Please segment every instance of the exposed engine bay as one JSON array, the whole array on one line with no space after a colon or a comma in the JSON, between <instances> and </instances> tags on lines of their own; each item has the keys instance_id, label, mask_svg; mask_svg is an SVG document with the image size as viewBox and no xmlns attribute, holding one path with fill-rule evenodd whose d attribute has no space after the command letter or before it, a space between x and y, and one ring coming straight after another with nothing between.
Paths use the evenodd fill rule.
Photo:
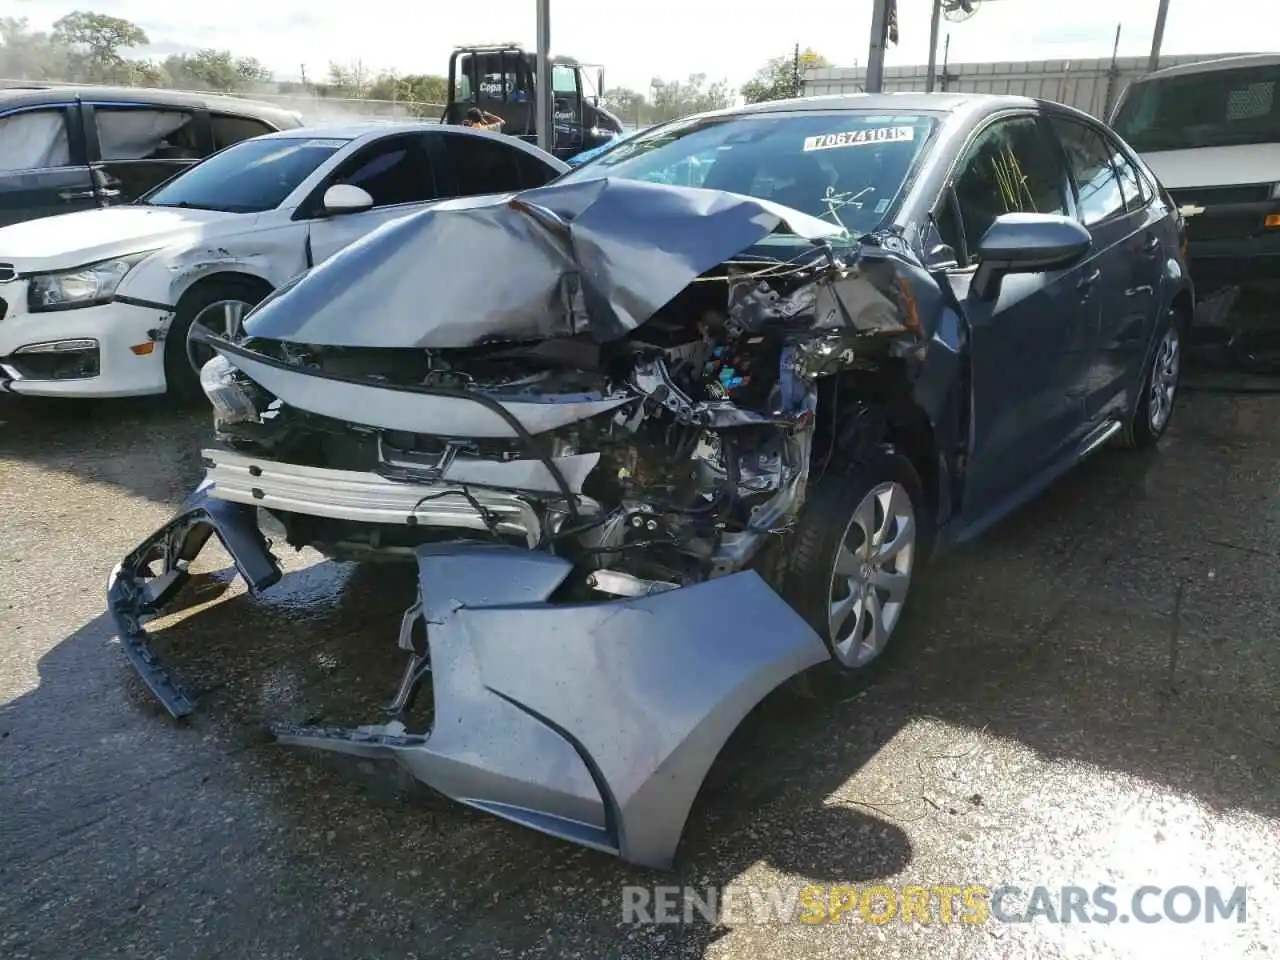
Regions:
<instances>
[{"instance_id":1,"label":"exposed engine bay","mask_svg":"<svg viewBox=\"0 0 1280 960\"><path fill-rule=\"evenodd\" d=\"M279 742L399 761L419 779L460 801L556 835L658 867L669 863L694 796L721 743L759 700L782 681L830 656L824 641L756 567L758 557L797 523L814 480L859 432L862 414L885 401L869 386L890 381L919 417L928 418L911 385L936 363L930 382L953 384L955 349L929 350L943 294L894 233L852 241L841 228L765 201L723 192L600 179L449 204L387 224L272 295L249 317L239 341L204 336L217 353L200 375L213 410L218 446L204 451L207 478L173 519L125 558L113 574L108 598L125 650L150 688L176 717L194 708L151 653L142 623L168 605L205 541L217 534L253 593L267 589L282 575L263 535L263 513L294 547L311 546L334 558L400 558L418 565L419 594L406 610L397 643L408 659L385 723L351 730L279 727ZM462 283L481 239L494 261L510 265L500 285ZM435 709L426 731L407 727L405 710L428 684ZM918 396L937 407L951 400L937 390Z\"/></svg>"},{"instance_id":2,"label":"exposed engine bay","mask_svg":"<svg viewBox=\"0 0 1280 960\"><path fill-rule=\"evenodd\" d=\"M510 401L570 402L587 398L612 409L535 436L507 439L428 434L364 426L290 409L258 388L251 408L219 413L219 435L229 449L299 465L374 473L402 483L437 483L456 457L500 463L544 460L543 482L519 481L508 491L526 500L537 515L537 530L510 531L471 492L494 485L483 480L456 485L494 540L520 543L571 559L583 578L575 585L628 595L694 583L747 566L769 534L783 532L802 506L815 437L818 375L875 361L877 351L869 344L854 352L846 337L815 338L811 332L822 279L848 272L824 253L803 264L738 263L700 278L640 328L620 340L599 344L586 335L529 343L502 343L448 350L309 347L275 341L246 341L243 348L316 374ZM273 509L294 546L316 545L335 555L405 554L419 544L457 535L446 526L432 525L430 508L406 513L399 523L371 524ZM596 462L586 475L565 476L564 461L586 454ZM233 374L243 391L256 390L245 374Z\"/></svg>"}]
</instances>

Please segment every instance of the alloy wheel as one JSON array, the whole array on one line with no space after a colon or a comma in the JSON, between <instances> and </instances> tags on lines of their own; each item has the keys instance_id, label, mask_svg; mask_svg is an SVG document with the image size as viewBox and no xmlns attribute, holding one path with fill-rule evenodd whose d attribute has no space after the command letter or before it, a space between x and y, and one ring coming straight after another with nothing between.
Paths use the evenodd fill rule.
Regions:
<instances>
[{"instance_id":1,"label":"alloy wheel","mask_svg":"<svg viewBox=\"0 0 1280 960\"><path fill-rule=\"evenodd\" d=\"M853 513L836 556L829 594L829 633L836 658L847 668L860 667L877 657L883 650L900 617L911 581L918 527L908 490L896 482L886 482L871 488Z\"/></svg>"},{"instance_id":2,"label":"alloy wheel","mask_svg":"<svg viewBox=\"0 0 1280 960\"><path fill-rule=\"evenodd\" d=\"M1159 436L1165 428L1171 415L1179 379L1180 363L1180 339L1178 329L1175 325L1171 325L1158 345L1151 372L1149 410L1149 426L1154 435Z\"/></svg>"},{"instance_id":3,"label":"alloy wheel","mask_svg":"<svg viewBox=\"0 0 1280 960\"><path fill-rule=\"evenodd\" d=\"M245 314L252 308L252 304L236 299L228 299L214 302L203 308L193 319L188 329L186 343L186 352L189 364L198 374L205 363L216 354L209 346L196 340L191 334L198 328L230 340L235 340L239 336Z\"/></svg>"}]
</instances>

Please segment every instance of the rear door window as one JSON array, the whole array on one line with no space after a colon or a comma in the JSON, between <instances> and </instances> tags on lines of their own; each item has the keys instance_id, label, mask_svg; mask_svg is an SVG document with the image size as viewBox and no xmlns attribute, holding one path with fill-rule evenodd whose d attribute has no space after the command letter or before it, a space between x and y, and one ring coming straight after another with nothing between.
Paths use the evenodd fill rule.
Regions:
<instances>
[{"instance_id":1,"label":"rear door window","mask_svg":"<svg viewBox=\"0 0 1280 960\"><path fill-rule=\"evenodd\" d=\"M1067 160L1081 218L1085 226L1092 226L1123 213L1126 208L1126 199L1120 180L1111 161L1111 150L1100 133L1079 122L1055 116L1050 122L1062 145Z\"/></svg>"},{"instance_id":2,"label":"rear door window","mask_svg":"<svg viewBox=\"0 0 1280 960\"><path fill-rule=\"evenodd\" d=\"M96 122L101 159L105 161L150 160L197 160L204 155L193 112L173 109L96 106L94 112Z\"/></svg>"},{"instance_id":3,"label":"rear door window","mask_svg":"<svg viewBox=\"0 0 1280 960\"><path fill-rule=\"evenodd\" d=\"M211 117L211 122L215 151L249 138L274 132L274 128L260 120L253 118L215 113Z\"/></svg>"},{"instance_id":4,"label":"rear door window","mask_svg":"<svg viewBox=\"0 0 1280 960\"><path fill-rule=\"evenodd\" d=\"M518 155L520 151L497 140L462 134L446 134L443 139L445 157L455 182L458 195L463 196L520 191L524 186Z\"/></svg>"},{"instance_id":5,"label":"rear door window","mask_svg":"<svg viewBox=\"0 0 1280 960\"><path fill-rule=\"evenodd\" d=\"M65 110L59 107L28 111L0 118L0 172L47 169L71 166L71 159Z\"/></svg>"}]
</instances>

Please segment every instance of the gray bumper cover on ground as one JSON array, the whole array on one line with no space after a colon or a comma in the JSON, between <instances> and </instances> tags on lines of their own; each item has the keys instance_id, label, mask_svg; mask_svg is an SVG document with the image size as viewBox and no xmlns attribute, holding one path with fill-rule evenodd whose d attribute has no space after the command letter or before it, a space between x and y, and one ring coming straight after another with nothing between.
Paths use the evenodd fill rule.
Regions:
<instances>
[{"instance_id":1,"label":"gray bumper cover on ground","mask_svg":"<svg viewBox=\"0 0 1280 960\"><path fill-rule=\"evenodd\" d=\"M422 546L416 550L435 704L433 731L425 735L406 734L399 725L344 731L279 728L280 741L366 756L394 758L418 779L461 802L548 833L658 868L670 865L692 803L710 766L729 735L760 700L785 680L828 657L820 638L752 571L646 597L587 604L556 604L545 602L571 571L569 562L547 554L489 543L454 542ZM253 509L211 500L201 489L184 506L181 513L116 568L109 589L110 607L135 666L172 713L190 712L190 701L167 699L175 689L150 655L138 619L135 562L153 554L152 544L181 534L171 556L187 561L212 531L218 534L242 573L275 569L253 520Z\"/></svg>"}]
</instances>

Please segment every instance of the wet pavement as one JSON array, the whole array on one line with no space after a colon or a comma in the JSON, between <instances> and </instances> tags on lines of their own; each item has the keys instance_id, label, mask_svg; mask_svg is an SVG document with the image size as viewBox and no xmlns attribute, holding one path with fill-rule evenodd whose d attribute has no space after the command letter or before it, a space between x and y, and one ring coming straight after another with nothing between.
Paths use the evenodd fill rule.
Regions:
<instances>
[{"instance_id":1,"label":"wet pavement","mask_svg":"<svg viewBox=\"0 0 1280 960\"><path fill-rule=\"evenodd\" d=\"M1171 436L1151 455L1106 451L974 546L939 563L921 584L893 656L870 685L782 692L763 705L731 740L696 804L673 875L641 870L466 810L400 780L386 767L274 747L261 732L266 720L373 721L396 676L395 627L414 585L392 567L342 565L291 555L288 576L266 598L249 600L216 555L157 646L200 699L200 712L184 727L157 711L126 664L102 608L110 567L170 513L198 478L207 415L155 403L43 404L0 402L0 957L392 957L843 957L1275 956L1280 947L1280 508L1277 504L1280 396L1184 395ZM807 886L1018 885L1004 912L1020 913L1033 887L1112 885L1121 915L1139 886L1248 889L1244 921L1062 923L940 922L868 922L854 909L838 923L807 924L773 915L766 900ZM733 885L753 898L712 925L694 911L688 924L623 924L623 885Z\"/></svg>"}]
</instances>

